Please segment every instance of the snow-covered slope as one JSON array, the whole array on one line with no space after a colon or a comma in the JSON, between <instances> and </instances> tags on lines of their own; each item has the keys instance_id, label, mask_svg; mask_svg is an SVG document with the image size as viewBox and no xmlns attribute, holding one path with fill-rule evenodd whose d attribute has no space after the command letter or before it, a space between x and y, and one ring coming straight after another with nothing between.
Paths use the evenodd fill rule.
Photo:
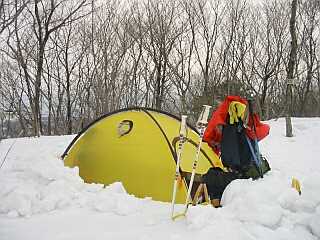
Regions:
<instances>
[{"instance_id":1,"label":"snow-covered slope","mask_svg":"<svg viewBox=\"0 0 320 240\"><path fill-rule=\"evenodd\" d=\"M0 172L0 240L35 239L49 240L82 239L135 239L139 240L152 239L174 240L207 239L320 239L320 147L320 118L311 119L293 119L295 137L291 138L284 137L285 127L284 119L269 122L271 129L270 136L260 144L261 150L268 159L272 169L264 178L256 181L248 180L236 180L227 187L222 200L223 208L215 209L209 206L196 206L189 209L187 217L173 222L170 218L170 204L152 201L151 199L138 199L126 193L121 183L115 183L106 188L97 184L85 184L78 175L77 169L65 168L59 157L73 136L31 138L11 139L0 142L0 162L13 142L15 142ZM301 197L291 186L292 177L299 178L302 187Z\"/></svg>"}]
</instances>

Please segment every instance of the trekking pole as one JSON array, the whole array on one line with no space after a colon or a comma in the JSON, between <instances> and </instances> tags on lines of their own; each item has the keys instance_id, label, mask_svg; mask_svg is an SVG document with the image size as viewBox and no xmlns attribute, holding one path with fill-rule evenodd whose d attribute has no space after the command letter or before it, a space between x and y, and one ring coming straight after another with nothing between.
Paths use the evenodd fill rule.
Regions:
<instances>
[{"instance_id":1,"label":"trekking pole","mask_svg":"<svg viewBox=\"0 0 320 240\"><path fill-rule=\"evenodd\" d=\"M175 173L175 177L173 190L171 208L171 218L174 219L174 209L176 197L178 183L178 179L181 178L180 171L179 173L181 158L186 137L186 128L187 130L186 121L187 117L186 115L182 115L181 118L180 130L179 135L179 142L177 154L177 160Z\"/></svg>"},{"instance_id":2,"label":"trekking pole","mask_svg":"<svg viewBox=\"0 0 320 240\"><path fill-rule=\"evenodd\" d=\"M15 144L22 134L23 132L23 130L21 130L17 137L12 143L6 153L2 160L2 161L0 165L0 169L2 168L5 162L6 161L9 154L11 150Z\"/></svg>"},{"instance_id":3,"label":"trekking pole","mask_svg":"<svg viewBox=\"0 0 320 240\"><path fill-rule=\"evenodd\" d=\"M209 112L211 107L212 106L204 105L203 104L203 109L201 113L197 122L197 126L200 132L199 141L195 158L193 162L192 168L192 172L190 181L186 198L184 212L177 216L185 216L187 212L190 201L191 193L195 175L196 169L198 163L199 155L201 150L202 140L203 142L203 137L208 121Z\"/></svg>"},{"instance_id":4,"label":"trekking pole","mask_svg":"<svg viewBox=\"0 0 320 240\"><path fill-rule=\"evenodd\" d=\"M253 126L254 136L254 149L252 149L252 147L249 141L250 141L247 137L247 140L249 144L250 149L252 153L254 160L256 163L260 176L261 177L263 177L261 166L262 162L261 161L260 151L258 143L258 141L257 137L255 124L253 114L253 108L252 104L253 100L252 99L248 99L249 111L249 115L251 118Z\"/></svg>"}]
</instances>

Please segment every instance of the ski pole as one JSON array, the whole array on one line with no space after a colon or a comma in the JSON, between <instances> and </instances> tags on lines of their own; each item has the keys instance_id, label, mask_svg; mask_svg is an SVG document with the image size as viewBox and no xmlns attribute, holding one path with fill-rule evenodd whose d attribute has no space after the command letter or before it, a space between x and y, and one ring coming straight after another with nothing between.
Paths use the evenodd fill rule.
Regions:
<instances>
[{"instance_id":1,"label":"ski pole","mask_svg":"<svg viewBox=\"0 0 320 240\"><path fill-rule=\"evenodd\" d=\"M256 131L256 130L253 113L253 106L252 99L248 99L249 111L249 115L251 118L253 126L254 136L254 152L252 152L252 146L250 146L249 139L247 139L248 143L249 143L249 147L251 147L251 151L253 155L253 157L257 165L258 170L261 178L263 177L261 166L262 163L260 153Z\"/></svg>"},{"instance_id":2,"label":"ski pole","mask_svg":"<svg viewBox=\"0 0 320 240\"><path fill-rule=\"evenodd\" d=\"M182 115L181 120L179 136L179 142L177 154L177 160L175 173L175 177L173 190L171 208L171 218L174 219L174 208L176 197L178 182L179 177L181 178L179 170L180 166L181 158L183 150L183 148L186 136L186 128L187 130L186 121L187 117L186 115Z\"/></svg>"},{"instance_id":3,"label":"ski pole","mask_svg":"<svg viewBox=\"0 0 320 240\"><path fill-rule=\"evenodd\" d=\"M209 112L211 107L212 106L204 105L203 104L203 109L197 122L197 128L198 126L200 132L199 141L195 158L193 162L192 168L192 172L190 181L186 198L184 211L182 215L185 216L185 215L187 211L190 200L192 187L193 185L196 169L198 163L199 155L201 150L202 140L203 142L203 137L208 121Z\"/></svg>"}]
</instances>

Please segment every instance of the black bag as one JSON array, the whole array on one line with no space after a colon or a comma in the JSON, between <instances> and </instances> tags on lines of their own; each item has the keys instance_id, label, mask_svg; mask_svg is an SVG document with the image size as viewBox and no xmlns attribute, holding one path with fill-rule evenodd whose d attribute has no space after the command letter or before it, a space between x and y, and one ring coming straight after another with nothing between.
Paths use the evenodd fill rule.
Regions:
<instances>
[{"instance_id":1,"label":"black bag","mask_svg":"<svg viewBox=\"0 0 320 240\"><path fill-rule=\"evenodd\" d=\"M242 172L234 171L236 172L224 172L221 168L215 167L209 169L207 173L202 176L202 181L207 185L208 193L211 199L221 199L223 193L228 184L230 184L233 180L238 179L247 179L251 178L254 180L260 178L260 173L257 169L255 165L251 164L244 168ZM262 164L261 168L263 175L271 169L267 160L262 156Z\"/></svg>"},{"instance_id":2,"label":"black bag","mask_svg":"<svg viewBox=\"0 0 320 240\"><path fill-rule=\"evenodd\" d=\"M234 180L239 178L239 174L232 172L224 172L221 168L215 167L214 168L210 168L206 174L202 177L204 183L206 183L210 199L221 199L223 192L229 183Z\"/></svg>"},{"instance_id":3,"label":"black bag","mask_svg":"<svg viewBox=\"0 0 320 240\"><path fill-rule=\"evenodd\" d=\"M244 169L243 170L243 174L242 172L243 178L251 178L255 180L256 179L260 178L262 173L262 175L263 175L270 170L271 170L270 166L266 158L262 156L261 157L261 165L260 167L261 173L259 171L255 165L253 164L251 164Z\"/></svg>"}]
</instances>

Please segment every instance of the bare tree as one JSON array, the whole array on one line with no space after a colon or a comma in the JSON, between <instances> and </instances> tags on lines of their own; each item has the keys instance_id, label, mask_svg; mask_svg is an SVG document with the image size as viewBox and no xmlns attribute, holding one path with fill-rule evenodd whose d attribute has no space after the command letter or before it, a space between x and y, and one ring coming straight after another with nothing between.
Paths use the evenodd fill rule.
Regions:
<instances>
[{"instance_id":1,"label":"bare tree","mask_svg":"<svg viewBox=\"0 0 320 240\"><path fill-rule=\"evenodd\" d=\"M138 2L134 2L130 9L130 17L127 19L128 23L127 27L132 42L128 51L128 58L127 64L129 64L125 79L127 80L127 93L124 97L126 106L137 106L142 105L148 103L147 98L149 87L147 84L146 87L147 91L143 89L144 84L146 79L143 76L144 67L146 62L148 62L148 56L145 56L144 45L145 31L147 31L143 24L143 13Z\"/></svg>"},{"instance_id":2,"label":"bare tree","mask_svg":"<svg viewBox=\"0 0 320 240\"><path fill-rule=\"evenodd\" d=\"M79 48L77 41L76 31L77 29L73 22L71 22L58 32L57 31L56 38L53 42L56 47L58 52L57 57L59 61L59 66L62 66L56 70L59 71L62 69L62 71L57 79L63 88L66 95L66 126L67 124L66 130L67 134L71 134L73 131L73 116L72 112L73 106L79 94L79 79L74 79L75 72L81 58L83 58L84 49Z\"/></svg>"},{"instance_id":3,"label":"bare tree","mask_svg":"<svg viewBox=\"0 0 320 240\"><path fill-rule=\"evenodd\" d=\"M174 45L180 35L183 34L185 26L178 21L181 13L178 2L174 0L168 1L163 0L159 1L148 0L144 5L146 16L144 23L145 32L144 47L148 55L152 58L154 71L152 71L153 76L149 77L153 79L154 95L152 106L158 109L162 109L166 91L167 93L169 87L168 85L169 81L167 78L170 55Z\"/></svg>"},{"instance_id":4,"label":"bare tree","mask_svg":"<svg viewBox=\"0 0 320 240\"><path fill-rule=\"evenodd\" d=\"M300 80L299 85L299 90L298 92L300 100L299 114L302 116L307 116L307 103L310 99L310 94L312 91L312 84L316 68L316 51L318 46L319 38L319 32L320 28L318 27L320 22L319 15L320 17L320 5L319 1L305 1L302 6L300 12L301 26L302 24L300 33L301 37L301 51L302 59L306 65L306 77Z\"/></svg>"},{"instance_id":5,"label":"bare tree","mask_svg":"<svg viewBox=\"0 0 320 240\"><path fill-rule=\"evenodd\" d=\"M290 27L291 43L291 47L289 59L288 63L287 82L286 102L287 106L286 119L286 136L288 137L292 137L293 135L292 130L292 126L291 117L293 113L293 99L292 88L294 76L294 71L297 55L297 50L298 46L297 42L296 25L297 2L297 0L292 0L291 9Z\"/></svg>"},{"instance_id":6,"label":"bare tree","mask_svg":"<svg viewBox=\"0 0 320 240\"><path fill-rule=\"evenodd\" d=\"M0 0L0 34L2 34L4 30L14 22L22 12L28 3L30 1L22 0L14 0L10 1Z\"/></svg>"},{"instance_id":7,"label":"bare tree","mask_svg":"<svg viewBox=\"0 0 320 240\"><path fill-rule=\"evenodd\" d=\"M320 117L320 60L318 59L317 58L316 76L317 82L316 80L317 90L317 104L318 104L316 113L318 117L319 115Z\"/></svg>"},{"instance_id":8,"label":"bare tree","mask_svg":"<svg viewBox=\"0 0 320 240\"><path fill-rule=\"evenodd\" d=\"M29 8L28 9L33 18L33 30L37 40L37 50L36 71L34 89L35 94L34 97L34 122L34 134L40 136L40 123L41 121L40 106L41 78L42 77L44 56L47 43L51 34L59 29L65 25L66 23L74 21L83 16L76 13L85 6L87 0L82 0L71 7L67 7L68 1L64 0L57 1L55 0L51 0L48 2L42 0L40 1L34 1L33 5L34 9L33 10ZM63 15L59 14L59 8L62 7L67 8L67 13Z\"/></svg>"},{"instance_id":9,"label":"bare tree","mask_svg":"<svg viewBox=\"0 0 320 240\"><path fill-rule=\"evenodd\" d=\"M198 34L192 37L196 38L195 44L195 49L196 57L201 69L202 76L204 81L203 88L203 96L211 96L214 91L210 91L209 84L210 79L209 78L212 70L214 58L214 49L217 43L218 37L218 31L222 20L224 15L225 7L220 1L214 1L198 0L193 3L192 9L193 8L196 16L196 20L198 25L198 29L192 29L192 34ZM191 27L194 28L195 24L191 23ZM193 20L191 18L189 22Z\"/></svg>"},{"instance_id":10,"label":"bare tree","mask_svg":"<svg viewBox=\"0 0 320 240\"><path fill-rule=\"evenodd\" d=\"M101 115L123 107L134 106L143 106L166 110L175 114L186 113L194 116L202 104L207 103L217 105L225 95L234 94L245 96L252 92L258 101L263 118L286 116L287 123L293 115L312 116L320 114L320 73L319 22L320 16L319 1L302 1L292 0L291 8L288 2L275 0L262 3L251 3L245 0L180 0L106 1L84 0L13 0L8 2L0 0L0 37L4 40L0 46L0 114L0 130L6 134L7 114L2 112L11 109L19 122L19 128L23 129L26 136L32 128L33 135L74 133ZM300 80L292 85L294 77ZM291 11L290 23L286 18ZM288 128L288 135L292 135L292 129Z\"/></svg>"},{"instance_id":11,"label":"bare tree","mask_svg":"<svg viewBox=\"0 0 320 240\"><path fill-rule=\"evenodd\" d=\"M243 45L242 38L246 36L246 32L244 22L246 17L247 11L247 6L245 2L241 0L237 0L235 1L231 0L226 2L225 19L221 26L221 43L217 51L217 67L218 71L216 71L215 76L216 79L219 79L223 94L235 94L235 91L239 91L237 80L238 82L238 77L236 75L237 70L239 70L241 61L239 63L239 59L243 57L241 53L237 52ZM243 51L246 47L239 52Z\"/></svg>"},{"instance_id":12,"label":"bare tree","mask_svg":"<svg viewBox=\"0 0 320 240\"><path fill-rule=\"evenodd\" d=\"M252 26L250 33L250 56L247 62L248 67L252 69L253 74L257 80L250 79L251 89L255 91L257 96L258 96L261 113L262 118L269 118L269 104L267 104L268 95L271 94L278 79L278 74L283 70L281 66L282 62L282 57L285 51L287 32L286 30L287 26L286 22L287 22L284 5L274 1L272 2L264 3L262 9L260 6L253 9ZM259 88L254 88L255 84Z\"/></svg>"}]
</instances>

